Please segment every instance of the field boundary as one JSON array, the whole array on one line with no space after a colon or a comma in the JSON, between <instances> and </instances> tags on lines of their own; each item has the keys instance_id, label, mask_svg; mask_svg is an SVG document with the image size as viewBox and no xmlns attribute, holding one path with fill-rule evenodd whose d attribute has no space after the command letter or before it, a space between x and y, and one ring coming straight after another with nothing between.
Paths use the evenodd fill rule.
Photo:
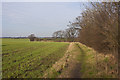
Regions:
<instances>
[{"instance_id":1,"label":"field boundary","mask_svg":"<svg viewBox=\"0 0 120 80\"><path fill-rule=\"evenodd\" d=\"M45 78L56 76L54 75L51 74L56 73L56 75L57 77L58 72L60 74L64 68L68 66L68 62L71 56L72 56L71 53L73 52L71 52L73 48L72 48L74 43L70 43L68 48L66 52L62 58L54 64L53 65L49 70L46 70L43 77Z\"/></svg>"}]
</instances>

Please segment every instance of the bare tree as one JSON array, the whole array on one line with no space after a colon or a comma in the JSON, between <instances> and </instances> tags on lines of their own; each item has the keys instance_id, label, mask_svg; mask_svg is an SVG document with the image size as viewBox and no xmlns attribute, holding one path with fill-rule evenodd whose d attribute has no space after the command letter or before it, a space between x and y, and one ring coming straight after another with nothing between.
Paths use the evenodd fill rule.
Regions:
<instances>
[{"instance_id":1,"label":"bare tree","mask_svg":"<svg viewBox=\"0 0 120 80\"><path fill-rule=\"evenodd\" d=\"M76 23L73 23L69 22L69 25L66 25L70 28L66 29L66 37L68 40L69 41L75 41L75 38L77 38L79 34L80 30L79 32L80 28L77 26L80 26Z\"/></svg>"},{"instance_id":2,"label":"bare tree","mask_svg":"<svg viewBox=\"0 0 120 80\"><path fill-rule=\"evenodd\" d=\"M60 30L55 32L54 31L53 36L55 38L64 38L64 31Z\"/></svg>"},{"instance_id":3,"label":"bare tree","mask_svg":"<svg viewBox=\"0 0 120 80\"><path fill-rule=\"evenodd\" d=\"M107 53L111 53L115 55L116 56L117 56L118 46L118 37L119 39L118 34L118 3L116 2L104 2L100 3L91 3L91 7L93 8L88 8L86 5L86 10L80 15L83 15L76 18L76 22L74 22L74 24L78 24L81 29L80 32L79 37L78 35L80 42L81 42L87 45L88 46L92 47L96 50L100 52Z\"/></svg>"},{"instance_id":4,"label":"bare tree","mask_svg":"<svg viewBox=\"0 0 120 80\"><path fill-rule=\"evenodd\" d=\"M34 41L36 37L34 36L36 35L32 34L27 37L31 40L29 41Z\"/></svg>"}]
</instances>

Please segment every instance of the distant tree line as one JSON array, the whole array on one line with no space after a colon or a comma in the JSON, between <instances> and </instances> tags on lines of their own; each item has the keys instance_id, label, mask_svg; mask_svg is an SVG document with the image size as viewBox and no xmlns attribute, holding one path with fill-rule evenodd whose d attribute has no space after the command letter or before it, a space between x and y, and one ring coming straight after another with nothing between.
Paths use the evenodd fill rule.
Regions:
<instances>
[{"instance_id":1,"label":"distant tree line","mask_svg":"<svg viewBox=\"0 0 120 80\"><path fill-rule=\"evenodd\" d=\"M90 6L83 5L86 7L86 10L81 13L81 16L76 17L75 21L73 22L68 22L71 23L67 26L69 26L69 28L63 31L57 31L53 33L53 37L56 38L64 38L66 42L67 41L78 41L88 46L93 48L99 52L106 53L111 53L115 55L117 58L118 54L118 48L119 44L118 43L118 39L120 42L120 36L118 34L118 15L118 9L119 5L118 2L95 2L93 3L94 2L90 3Z\"/></svg>"},{"instance_id":2,"label":"distant tree line","mask_svg":"<svg viewBox=\"0 0 120 80\"><path fill-rule=\"evenodd\" d=\"M35 36L35 34L30 34L28 37L30 41L53 41L53 38L52 37L48 37L40 38Z\"/></svg>"}]
</instances>

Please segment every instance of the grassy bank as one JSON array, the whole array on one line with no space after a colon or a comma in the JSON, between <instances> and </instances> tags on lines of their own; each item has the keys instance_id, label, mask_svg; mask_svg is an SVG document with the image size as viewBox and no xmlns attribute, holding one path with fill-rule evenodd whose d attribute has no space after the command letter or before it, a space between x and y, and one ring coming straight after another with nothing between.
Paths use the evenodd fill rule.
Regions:
<instances>
[{"instance_id":1,"label":"grassy bank","mask_svg":"<svg viewBox=\"0 0 120 80\"><path fill-rule=\"evenodd\" d=\"M115 60L114 56L110 54L105 54L107 55L100 53L99 53L93 50L93 49L86 46L82 44L78 43L76 43L76 45L79 49L80 54L79 55L77 58L78 60L81 64L81 70L80 70L82 75L81 78L117 78L118 76L118 71L117 73L118 67L118 65L116 61Z\"/></svg>"}]
</instances>

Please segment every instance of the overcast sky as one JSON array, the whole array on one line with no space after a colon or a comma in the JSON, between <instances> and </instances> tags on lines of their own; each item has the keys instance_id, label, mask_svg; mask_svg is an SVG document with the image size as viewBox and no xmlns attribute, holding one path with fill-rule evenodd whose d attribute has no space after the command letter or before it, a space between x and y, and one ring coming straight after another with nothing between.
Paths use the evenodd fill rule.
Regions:
<instances>
[{"instance_id":1,"label":"overcast sky","mask_svg":"<svg viewBox=\"0 0 120 80\"><path fill-rule=\"evenodd\" d=\"M73 2L67 3L69 2L44 2L46 3L40 2L15 2L4 2L2 5L2 36L5 37L12 37L27 36L33 33L38 37L51 37L53 33L54 32L58 30L62 30L66 29L68 24L69 24L69 21L73 21L77 16L80 16L80 14L84 9L82 3Z\"/></svg>"}]
</instances>

